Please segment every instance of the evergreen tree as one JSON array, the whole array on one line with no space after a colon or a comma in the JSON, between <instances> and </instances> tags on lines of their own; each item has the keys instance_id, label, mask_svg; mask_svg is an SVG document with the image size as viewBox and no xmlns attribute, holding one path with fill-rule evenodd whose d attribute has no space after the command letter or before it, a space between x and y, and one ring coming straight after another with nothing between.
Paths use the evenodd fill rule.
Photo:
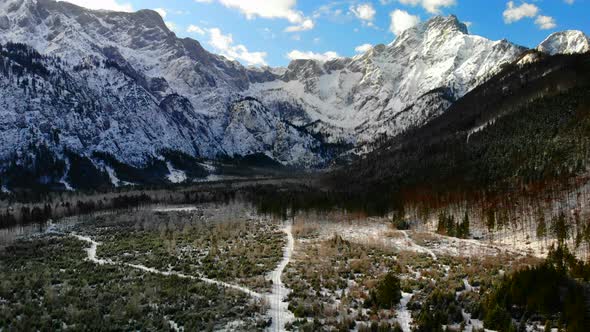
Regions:
<instances>
[{"instance_id":1,"label":"evergreen tree","mask_svg":"<svg viewBox=\"0 0 590 332\"><path fill-rule=\"evenodd\" d=\"M468 238L470 234L470 222L468 212L466 209L465 214L463 220L460 226L460 232L459 237L462 238Z\"/></svg>"},{"instance_id":2,"label":"evergreen tree","mask_svg":"<svg viewBox=\"0 0 590 332\"><path fill-rule=\"evenodd\" d=\"M563 211L558 215L558 217L554 219L552 226L552 231L553 235L558 239L559 246L563 246L565 242L569 237L570 227L567 222L566 217Z\"/></svg>"},{"instance_id":3,"label":"evergreen tree","mask_svg":"<svg viewBox=\"0 0 590 332\"><path fill-rule=\"evenodd\" d=\"M536 231L536 235L538 239L541 239L546 237L547 233L547 228L544 216L541 214L538 221Z\"/></svg>"}]
</instances>

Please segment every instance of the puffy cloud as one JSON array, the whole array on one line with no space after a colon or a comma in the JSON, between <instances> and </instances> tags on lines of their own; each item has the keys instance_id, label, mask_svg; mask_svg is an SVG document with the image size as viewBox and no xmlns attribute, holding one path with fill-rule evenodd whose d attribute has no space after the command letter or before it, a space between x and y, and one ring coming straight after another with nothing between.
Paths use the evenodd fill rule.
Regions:
<instances>
[{"instance_id":1,"label":"puffy cloud","mask_svg":"<svg viewBox=\"0 0 590 332\"><path fill-rule=\"evenodd\" d=\"M524 18L532 18L536 16L539 12L539 8L535 5L524 2L519 6L515 6L514 1L508 1L506 10L503 13L504 21L508 24L519 21Z\"/></svg>"},{"instance_id":2,"label":"puffy cloud","mask_svg":"<svg viewBox=\"0 0 590 332\"><path fill-rule=\"evenodd\" d=\"M195 33L201 35L205 35L206 33L207 32L198 26L192 24L188 26L187 31L189 33Z\"/></svg>"},{"instance_id":3,"label":"puffy cloud","mask_svg":"<svg viewBox=\"0 0 590 332\"><path fill-rule=\"evenodd\" d=\"M524 18L536 18L534 22L540 30L547 30L555 28L557 25L555 20L553 17L540 14L541 10L536 5L523 2L520 6L516 6L512 0L507 3L507 7L503 14L505 23L509 24L515 22L522 20ZM575 0L563 0L569 4L573 4Z\"/></svg>"},{"instance_id":4,"label":"puffy cloud","mask_svg":"<svg viewBox=\"0 0 590 332\"><path fill-rule=\"evenodd\" d=\"M415 6L419 5L423 7L426 11L432 14L437 14L441 12L441 8L448 7L456 5L457 1L455 0L399 0L400 3L407 5Z\"/></svg>"},{"instance_id":5,"label":"puffy cloud","mask_svg":"<svg viewBox=\"0 0 590 332\"><path fill-rule=\"evenodd\" d=\"M169 21L165 21L165 23L169 30L176 32L178 31L178 27L175 22Z\"/></svg>"},{"instance_id":6,"label":"puffy cloud","mask_svg":"<svg viewBox=\"0 0 590 332\"><path fill-rule=\"evenodd\" d=\"M313 29L315 25L313 21L310 19L305 19L304 21L297 25L290 26L285 29L286 32L296 32L309 30Z\"/></svg>"},{"instance_id":7,"label":"puffy cloud","mask_svg":"<svg viewBox=\"0 0 590 332\"><path fill-rule=\"evenodd\" d=\"M249 19L253 19L257 17L272 19L285 19L292 24L284 31L293 32L313 29L314 23L312 19L304 16L302 12L295 9L297 1L295 0L238 0L216 0L221 4L226 7L239 10L242 13ZM203 3L210 3L214 0L194 0Z\"/></svg>"},{"instance_id":8,"label":"puffy cloud","mask_svg":"<svg viewBox=\"0 0 590 332\"><path fill-rule=\"evenodd\" d=\"M209 33L209 43L217 52L231 60L239 60L244 62L249 65L267 65L265 58L266 58L267 54L266 52L250 52L247 47L241 44L235 45L232 34L224 35L219 28L212 28L207 30Z\"/></svg>"},{"instance_id":9,"label":"puffy cloud","mask_svg":"<svg viewBox=\"0 0 590 332\"><path fill-rule=\"evenodd\" d=\"M336 52L330 51L323 53L315 53L310 51L306 52L305 51L293 50L286 55L290 60L303 59L308 59L322 61L327 61L339 58L340 56Z\"/></svg>"},{"instance_id":10,"label":"puffy cloud","mask_svg":"<svg viewBox=\"0 0 590 332\"><path fill-rule=\"evenodd\" d=\"M564 2L570 5L574 4L575 0L564 0Z\"/></svg>"},{"instance_id":11,"label":"puffy cloud","mask_svg":"<svg viewBox=\"0 0 590 332\"><path fill-rule=\"evenodd\" d=\"M161 8L157 8L153 10L156 11L162 18L166 18L167 14L167 11L165 9Z\"/></svg>"},{"instance_id":12,"label":"puffy cloud","mask_svg":"<svg viewBox=\"0 0 590 332\"><path fill-rule=\"evenodd\" d=\"M543 30L547 30L555 28L557 25L554 18L549 16L539 15L535 21L535 23L539 28Z\"/></svg>"},{"instance_id":13,"label":"puffy cloud","mask_svg":"<svg viewBox=\"0 0 590 332\"><path fill-rule=\"evenodd\" d=\"M133 11L133 6L129 3L122 3L118 0L68 0L66 1L76 5L90 9L99 10L109 10L114 11L129 12ZM63 0L57 0L60 1L65 1Z\"/></svg>"},{"instance_id":14,"label":"puffy cloud","mask_svg":"<svg viewBox=\"0 0 590 332\"><path fill-rule=\"evenodd\" d=\"M364 3L366 4L361 4L354 6L351 7L350 10L355 16L366 24L370 26L372 26L376 13L376 11L370 3Z\"/></svg>"},{"instance_id":15,"label":"puffy cloud","mask_svg":"<svg viewBox=\"0 0 590 332\"><path fill-rule=\"evenodd\" d=\"M390 31L396 35L400 34L404 31L415 26L420 22L420 18L417 16L409 14L407 11L399 10L399 9L390 13L391 23L390 27Z\"/></svg>"},{"instance_id":16,"label":"puffy cloud","mask_svg":"<svg viewBox=\"0 0 590 332\"><path fill-rule=\"evenodd\" d=\"M355 50L358 53L364 53L372 49L373 47L373 45L369 44L364 44L356 47Z\"/></svg>"}]
</instances>

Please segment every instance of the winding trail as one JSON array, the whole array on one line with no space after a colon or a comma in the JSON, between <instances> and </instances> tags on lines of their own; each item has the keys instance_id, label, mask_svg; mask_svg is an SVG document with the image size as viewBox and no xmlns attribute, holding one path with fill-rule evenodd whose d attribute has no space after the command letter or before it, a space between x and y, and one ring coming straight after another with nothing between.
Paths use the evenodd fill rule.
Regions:
<instances>
[{"instance_id":1,"label":"winding trail","mask_svg":"<svg viewBox=\"0 0 590 332\"><path fill-rule=\"evenodd\" d=\"M97 257L97 249L100 243L89 237L76 234L70 234L78 239L91 245L85 249L87 256L86 260L99 265L116 265L123 266L150 273L166 276L176 276L185 279L196 280L223 287L239 291L257 299L265 300L269 306L269 314L272 319L271 325L267 329L267 331L284 331L286 323L294 320L294 315L289 311L288 307L289 303L284 301L291 290L286 287L282 281L282 275L286 267L289 263L294 249L294 239L292 233L292 227L289 223L283 230L287 236L287 243L283 250L283 257L276 268L267 277L273 284L271 293L267 294L261 294L245 287L207 278L202 276L194 276L172 271L163 271L137 264L116 262L110 259L102 259Z\"/></svg>"},{"instance_id":2,"label":"winding trail","mask_svg":"<svg viewBox=\"0 0 590 332\"><path fill-rule=\"evenodd\" d=\"M402 298L398 307L396 316L397 320L401 327L404 332L411 332L412 317L410 312L407 307L414 294L412 293L406 293L402 292Z\"/></svg>"},{"instance_id":3,"label":"winding trail","mask_svg":"<svg viewBox=\"0 0 590 332\"><path fill-rule=\"evenodd\" d=\"M418 245L413 239L411 239L406 230L399 231L403 234L406 241L406 244L410 247L415 248L415 251L425 253L429 255L436 261L438 258L436 254L431 250L430 249L423 246Z\"/></svg>"},{"instance_id":4,"label":"winding trail","mask_svg":"<svg viewBox=\"0 0 590 332\"><path fill-rule=\"evenodd\" d=\"M270 273L268 277L273 283L271 294L265 295L270 308L270 315L272 319L271 325L266 331L284 331L285 324L293 320L295 316L288 310L288 302L284 301L290 292L290 290L282 283L282 275L284 270L289 263L294 249L294 239L292 233L292 227L289 223L283 230L287 235L287 244L283 251L283 258L275 269Z\"/></svg>"},{"instance_id":5,"label":"winding trail","mask_svg":"<svg viewBox=\"0 0 590 332\"><path fill-rule=\"evenodd\" d=\"M242 292L255 298L262 299L265 297L261 294L256 292L248 288L223 282L199 276L199 277L184 274L172 271L162 271L142 265L126 263L121 263L115 262L109 259L101 259L97 257L97 249L100 244L89 237L73 234L72 235L76 238L82 241L89 243L90 247L86 248L87 256L87 260L99 265L117 265L124 266L150 273L166 276L175 276L186 279L201 281L226 288L233 289Z\"/></svg>"}]
</instances>

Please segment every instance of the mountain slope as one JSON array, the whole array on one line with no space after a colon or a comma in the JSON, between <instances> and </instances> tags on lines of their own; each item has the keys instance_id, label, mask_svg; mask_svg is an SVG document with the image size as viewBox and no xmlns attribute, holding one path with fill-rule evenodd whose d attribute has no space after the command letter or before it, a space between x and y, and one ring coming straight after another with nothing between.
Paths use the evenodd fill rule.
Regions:
<instances>
[{"instance_id":1,"label":"mountain slope","mask_svg":"<svg viewBox=\"0 0 590 332\"><path fill-rule=\"evenodd\" d=\"M64 188L84 186L84 178L91 177L108 184L175 182L203 177L213 169L201 163L210 160L239 160L243 157L270 159L283 165L310 168L326 167L339 158L346 159L352 152L364 153L390 138L435 120L457 101L510 63L520 60L523 65L544 57L538 52L531 61L523 55L524 49L505 41L492 41L468 34L467 28L454 16L434 18L404 32L391 45L379 45L362 55L325 62L296 59L286 69L246 68L238 63L208 52L195 40L177 38L156 12L148 10L130 13L88 10L68 3L49 0L7 0L0 3L0 63L3 67L0 77L0 135L5 143L0 148L0 171L9 187L37 183ZM552 47L558 52L577 49L573 41L560 48L561 38Z\"/></svg>"},{"instance_id":2,"label":"mountain slope","mask_svg":"<svg viewBox=\"0 0 590 332\"><path fill-rule=\"evenodd\" d=\"M278 112L283 112L282 105L286 100L300 111L295 113L290 109L283 113L293 121L300 123L319 121L325 134L330 134L333 141L343 140L358 143L369 143L381 135L394 136L413 126L420 126L440 114L456 100L474 88L500 69L501 65L513 62L525 49L504 41L491 41L478 36L469 35L466 27L455 16L445 17L436 17L404 32L390 45L378 45L366 53L351 59L339 59L323 63L310 60L292 61L287 71L280 79L270 82L253 84L249 92Z\"/></svg>"},{"instance_id":3,"label":"mountain slope","mask_svg":"<svg viewBox=\"0 0 590 332\"><path fill-rule=\"evenodd\" d=\"M109 171L95 155L110 156L109 160L138 168L148 167L172 152L202 159L240 156L244 153L264 154L284 164L315 168L325 162L317 148L319 142L309 134L294 128L274 114L267 111L259 112L260 118L251 119L251 125L275 134L263 137L254 131L236 131L231 126L234 116L233 111L243 98L241 93L250 83L275 77L269 70L248 70L237 63L209 53L195 40L179 39L167 28L159 15L152 11L125 13L86 10L68 3L45 0L11 0L0 3L0 43L4 44L2 59L10 69L0 79L3 122L1 134L5 140L0 151L0 161L5 165L14 162L25 167L26 162L22 156L27 154L32 146L39 147L68 165L68 153L90 159L100 172ZM43 75L22 66L16 59L43 69ZM41 182L54 180L44 178Z\"/></svg>"},{"instance_id":4,"label":"mountain slope","mask_svg":"<svg viewBox=\"0 0 590 332\"><path fill-rule=\"evenodd\" d=\"M574 30L567 30L569 31L557 32L552 34L537 47L537 50L551 55L560 54L570 54L590 52L590 38L580 31Z\"/></svg>"},{"instance_id":5,"label":"mountain slope","mask_svg":"<svg viewBox=\"0 0 590 332\"><path fill-rule=\"evenodd\" d=\"M510 190L524 185L569 178L584 173L590 163L590 74L590 54L578 55L561 55L545 58L527 65L512 65L456 102L444 114L422 127L411 130L385 144L379 149L357 161L353 166L341 170L335 179L345 178L360 190L377 187L395 191L407 191L444 193L480 191Z\"/></svg>"}]
</instances>

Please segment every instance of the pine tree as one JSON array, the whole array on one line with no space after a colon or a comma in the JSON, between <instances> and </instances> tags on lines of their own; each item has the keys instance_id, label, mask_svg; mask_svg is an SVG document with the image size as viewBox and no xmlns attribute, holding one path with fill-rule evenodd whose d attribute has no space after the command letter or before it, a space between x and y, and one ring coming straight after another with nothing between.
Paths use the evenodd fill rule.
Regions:
<instances>
[{"instance_id":1,"label":"pine tree","mask_svg":"<svg viewBox=\"0 0 590 332\"><path fill-rule=\"evenodd\" d=\"M560 246L563 246L568 237L569 237L570 227L567 223L566 218L564 212L560 212L559 217L555 218L552 226L552 232L553 234L557 239Z\"/></svg>"},{"instance_id":2,"label":"pine tree","mask_svg":"<svg viewBox=\"0 0 590 332\"><path fill-rule=\"evenodd\" d=\"M465 214L463 220L460 226L459 237L462 238L468 238L470 234L470 222L468 212L466 209Z\"/></svg>"},{"instance_id":3,"label":"pine tree","mask_svg":"<svg viewBox=\"0 0 590 332\"><path fill-rule=\"evenodd\" d=\"M537 224L536 233L537 238L540 239L544 238L547 234L547 228L544 216L541 213L539 220Z\"/></svg>"},{"instance_id":4,"label":"pine tree","mask_svg":"<svg viewBox=\"0 0 590 332\"><path fill-rule=\"evenodd\" d=\"M488 229L489 232L493 232L493 231L495 228L496 221L495 214L494 210L490 209L488 209L487 212L486 221L486 225Z\"/></svg>"}]
</instances>

